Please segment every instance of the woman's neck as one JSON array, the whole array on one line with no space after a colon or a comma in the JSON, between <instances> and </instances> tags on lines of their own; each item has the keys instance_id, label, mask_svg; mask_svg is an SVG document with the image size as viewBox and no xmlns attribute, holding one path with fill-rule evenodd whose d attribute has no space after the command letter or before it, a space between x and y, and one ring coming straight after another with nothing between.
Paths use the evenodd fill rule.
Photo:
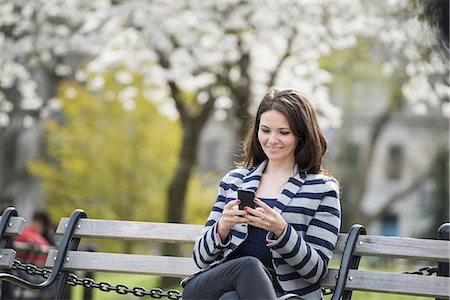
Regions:
<instances>
[{"instance_id":1,"label":"woman's neck","mask_svg":"<svg viewBox=\"0 0 450 300\"><path fill-rule=\"evenodd\" d=\"M256 194L257 197L264 198L278 198L284 186L289 179L291 177L295 162L294 161L290 162L282 161L284 162L276 161L269 161L265 169L263 174L258 188Z\"/></svg>"},{"instance_id":2,"label":"woman's neck","mask_svg":"<svg viewBox=\"0 0 450 300\"><path fill-rule=\"evenodd\" d=\"M295 164L295 160L290 160L288 161L269 161L264 171L264 173L277 176L284 176L288 175L290 176L293 170Z\"/></svg>"}]
</instances>

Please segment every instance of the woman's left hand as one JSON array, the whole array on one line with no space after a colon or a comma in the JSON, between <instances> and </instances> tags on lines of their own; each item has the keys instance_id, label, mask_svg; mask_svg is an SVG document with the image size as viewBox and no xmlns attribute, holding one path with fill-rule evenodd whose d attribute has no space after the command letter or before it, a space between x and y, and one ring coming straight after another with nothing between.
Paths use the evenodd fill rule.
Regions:
<instances>
[{"instance_id":1,"label":"woman's left hand","mask_svg":"<svg viewBox=\"0 0 450 300\"><path fill-rule=\"evenodd\" d=\"M286 226L286 222L281 215L272 209L272 208L262 201L256 198L254 200L259 207L255 209L248 207L243 208L248 213L242 217L248 219L248 224L258 228L260 228L270 232L273 232L277 237L281 236L284 231Z\"/></svg>"}]
</instances>

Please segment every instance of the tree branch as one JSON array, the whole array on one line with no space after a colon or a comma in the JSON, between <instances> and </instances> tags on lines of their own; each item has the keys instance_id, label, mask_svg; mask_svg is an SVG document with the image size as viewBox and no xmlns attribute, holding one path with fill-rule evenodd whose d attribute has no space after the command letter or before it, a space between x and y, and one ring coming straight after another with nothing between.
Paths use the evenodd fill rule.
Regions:
<instances>
[{"instance_id":1,"label":"tree branch","mask_svg":"<svg viewBox=\"0 0 450 300\"><path fill-rule=\"evenodd\" d=\"M194 124L195 123L199 129L203 128L204 125L208 119L211 114L211 112L214 108L214 105L217 98L213 96L212 90L212 86L210 84L206 90L206 91L208 95L209 96L207 101L201 106L201 110L200 111L195 118Z\"/></svg>"},{"instance_id":2,"label":"tree branch","mask_svg":"<svg viewBox=\"0 0 450 300\"><path fill-rule=\"evenodd\" d=\"M371 169L371 165L375 154L375 150L378 140L388 123L392 115L392 111L388 108L383 114L376 119L374 127L371 133L369 144L366 157L362 159L362 165L358 188L357 190L357 194L355 198L355 203L356 207L361 207L361 204L366 193L369 182L369 174Z\"/></svg>"},{"instance_id":3,"label":"tree branch","mask_svg":"<svg viewBox=\"0 0 450 300\"><path fill-rule=\"evenodd\" d=\"M175 102L176 108L180 115L181 121L182 119L183 124L189 122L190 118L190 117L184 104L182 100L181 92L177 85L175 81L170 79L167 83L170 89L171 95L173 99ZM158 49L155 49L155 51L158 55L159 57L158 61L160 66L166 70L170 70L171 66L169 59L166 54L162 51Z\"/></svg>"},{"instance_id":4,"label":"tree branch","mask_svg":"<svg viewBox=\"0 0 450 300\"><path fill-rule=\"evenodd\" d=\"M381 208L376 214L367 216L367 224L369 224L376 220L377 220L386 215L394 204L402 200L407 196L412 193L416 190L418 185L426 179L429 175L432 169L435 159L431 159L430 164L423 173L418 175L415 179L413 179L407 187L400 191L394 194L392 194ZM439 154L439 150L434 153L434 158Z\"/></svg>"},{"instance_id":5,"label":"tree branch","mask_svg":"<svg viewBox=\"0 0 450 300\"><path fill-rule=\"evenodd\" d=\"M270 72L270 76L268 81L267 82L266 86L271 88L274 84L280 70L282 66L291 53L294 39L297 34L297 30L294 28L292 32L287 41L287 45L286 49L284 53L280 58L275 68Z\"/></svg>"},{"instance_id":6,"label":"tree branch","mask_svg":"<svg viewBox=\"0 0 450 300\"><path fill-rule=\"evenodd\" d=\"M429 172L425 172L414 179L410 183L406 188L390 196L388 199L378 212L373 215L369 215L366 221L366 225L370 224L376 220L378 220L387 214L392 206L396 203L400 201L405 199L405 197L412 193L416 190L418 185L427 177Z\"/></svg>"}]
</instances>

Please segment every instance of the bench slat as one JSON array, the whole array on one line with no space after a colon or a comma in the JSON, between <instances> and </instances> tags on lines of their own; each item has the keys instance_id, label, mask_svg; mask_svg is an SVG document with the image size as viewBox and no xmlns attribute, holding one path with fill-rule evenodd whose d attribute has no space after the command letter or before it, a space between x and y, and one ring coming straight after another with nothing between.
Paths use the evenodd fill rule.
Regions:
<instances>
[{"instance_id":1,"label":"bench slat","mask_svg":"<svg viewBox=\"0 0 450 300\"><path fill-rule=\"evenodd\" d=\"M80 251L68 251L67 257L70 259L64 263L63 269L72 271L79 270L83 271L104 272L129 273L134 274L147 274L171 277L177 277L181 278L193 274L199 270L191 258L187 257L179 257L157 256L129 254L108 253L104 253ZM54 263L54 259L57 254L57 250L50 250L45 267L53 267Z\"/></svg>"},{"instance_id":2,"label":"bench slat","mask_svg":"<svg viewBox=\"0 0 450 300\"><path fill-rule=\"evenodd\" d=\"M10 269L12 267L14 260L16 256L16 251L12 249L0 249L0 268L6 268Z\"/></svg>"},{"instance_id":3,"label":"bench slat","mask_svg":"<svg viewBox=\"0 0 450 300\"><path fill-rule=\"evenodd\" d=\"M356 270L350 270L349 273L348 278L352 277L352 280L347 279L346 285L346 289L374 292L389 293L420 296L437 297L450 297L450 278L446 277L431 276L389 273L381 272L372 272ZM330 270L322 282L321 286L330 288L334 287L338 270Z\"/></svg>"},{"instance_id":4,"label":"bench slat","mask_svg":"<svg viewBox=\"0 0 450 300\"><path fill-rule=\"evenodd\" d=\"M450 250L450 242L443 240L421 239L401 237L393 237L369 235L365 236L363 235L358 237L358 241L354 251L355 255L366 256L391 257L399 258L448 262ZM346 240L347 234L341 234L337 243L335 253L342 253ZM423 258L427 256L427 260Z\"/></svg>"},{"instance_id":5,"label":"bench slat","mask_svg":"<svg viewBox=\"0 0 450 300\"><path fill-rule=\"evenodd\" d=\"M9 236L13 236L20 235L22 232L26 222L24 218L20 217L11 217L8 225L5 232L5 235ZM0 219L1 221L1 217L0 215Z\"/></svg>"},{"instance_id":6,"label":"bench slat","mask_svg":"<svg viewBox=\"0 0 450 300\"><path fill-rule=\"evenodd\" d=\"M184 243L192 243L201 233L203 226L200 225L188 224L163 223L109 220L86 219L79 220L79 226L74 233L74 237L87 238L112 239L133 240L139 240L158 241ZM68 222L69 218L62 218L56 231L57 234L64 234L65 226Z\"/></svg>"},{"instance_id":7,"label":"bench slat","mask_svg":"<svg viewBox=\"0 0 450 300\"><path fill-rule=\"evenodd\" d=\"M81 219L79 223L80 227L74 233L75 237L88 238L134 240L142 240L166 242L187 243L192 243L201 233L203 226L191 224L182 224L110 220ZM424 260L423 257L426 257L433 261L447 262L450 249L450 241L430 240L400 237L369 236L360 236L355 247L355 254L363 256L374 256ZM347 234L340 234L336 248L334 253L342 253L347 236ZM62 218L57 230L57 234L64 234L65 226L68 222L68 218Z\"/></svg>"},{"instance_id":8,"label":"bench slat","mask_svg":"<svg viewBox=\"0 0 450 300\"><path fill-rule=\"evenodd\" d=\"M192 274L198 271L192 259L188 257L175 257L142 255L109 253L102 253L79 251L69 251L68 258L64 265L64 269L71 271L79 270L83 271L104 272L129 273L136 274L148 274L161 276L181 278ZM444 277L401 274L380 272L372 272L356 270L350 270L349 277L353 277L352 280L347 279L346 289L374 292L403 294L408 295L436 297L450 297L450 278ZM322 287L334 288L336 281L337 269L330 269L327 275L322 282ZM57 251L51 250L45 265L52 268Z\"/></svg>"}]
</instances>

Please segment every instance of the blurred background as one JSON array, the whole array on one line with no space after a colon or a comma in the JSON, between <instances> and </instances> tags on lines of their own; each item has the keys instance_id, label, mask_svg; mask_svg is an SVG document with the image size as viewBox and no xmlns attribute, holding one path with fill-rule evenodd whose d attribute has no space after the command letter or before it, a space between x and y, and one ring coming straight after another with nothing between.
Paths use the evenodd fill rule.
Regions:
<instances>
[{"instance_id":1,"label":"blurred background","mask_svg":"<svg viewBox=\"0 0 450 300\"><path fill-rule=\"evenodd\" d=\"M448 0L262 1L218 1L24 0L2 0L0 6L0 202L3 208L13 204L28 221L38 211L47 213L54 224L77 208L84 208L89 218L102 218L203 224L215 199L218 182L241 158L240 143L259 101L269 87L298 88L314 102L329 143L325 165L340 182L344 232L354 223L364 224L370 234L435 238L438 225L449 220L449 94ZM133 245L110 245L132 251Z\"/></svg>"}]
</instances>

